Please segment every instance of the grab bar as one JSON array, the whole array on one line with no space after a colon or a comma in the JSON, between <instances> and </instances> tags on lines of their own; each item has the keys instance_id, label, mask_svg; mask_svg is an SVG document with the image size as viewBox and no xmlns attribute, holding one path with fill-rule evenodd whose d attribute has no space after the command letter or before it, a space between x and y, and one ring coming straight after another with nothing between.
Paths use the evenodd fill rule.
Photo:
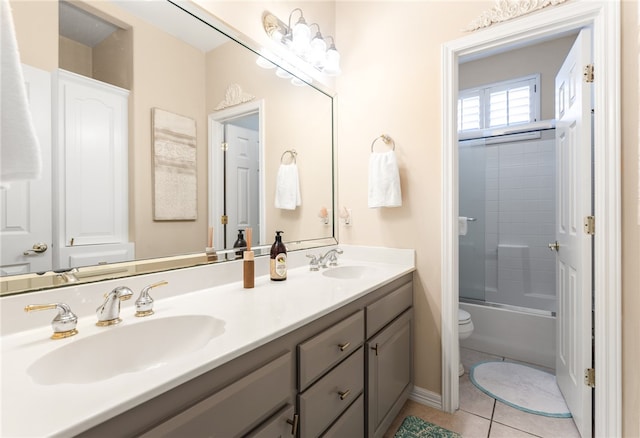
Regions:
<instances>
[{"instance_id":1,"label":"grab bar","mask_svg":"<svg viewBox=\"0 0 640 438\"><path fill-rule=\"evenodd\" d=\"M477 218L472 217L468 217L465 219L469 222L473 222L477 221Z\"/></svg>"}]
</instances>

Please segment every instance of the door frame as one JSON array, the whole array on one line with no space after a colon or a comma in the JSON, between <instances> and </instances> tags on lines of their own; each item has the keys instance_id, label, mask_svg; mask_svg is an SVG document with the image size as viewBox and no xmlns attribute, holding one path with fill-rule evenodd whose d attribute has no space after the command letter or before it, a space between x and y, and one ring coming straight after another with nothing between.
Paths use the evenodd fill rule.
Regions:
<instances>
[{"instance_id":1,"label":"door frame","mask_svg":"<svg viewBox=\"0 0 640 438\"><path fill-rule=\"evenodd\" d=\"M214 228L214 246L218 251L231 248L219 248L215 245L223 241L222 228L217 220L223 210L223 201L222 184L216 184L214 176L222 175L223 161L222 150L220 146L224 138L224 122L257 112L259 119L258 137L259 145L259 202L261 207L259 212L260 230L259 242L266 242L266 237L264 224L266 223L265 198L265 155L264 151L265 139L264 125L265 109L264 100L260 99L236 105L219 111L210 113L208 117L208 130L209 134L208 149L208 226Z\"/></svg>"},{"instance_id":2,"label":"door frame","mask_svg":"<svg viewBox=\"0 0 640 438\"><path fill-rule=\"evenodd\" d=\"M441 271L442 283L441 335L442 349L442 410L453 413L459 406L459 382L457 373L459 360L458 317L458 183L457 119L458 65L460 59L470 59L501 50L506 47L516 47L532 40L540 40L588 26L593 28L593 56L595 68L594 115L594 212L596 219L596 232L594 236L594 319L595 339L594 360L598 381L594 393L594 436L621 436L621 193L620 172L621 167L620 106L620 6L618 1L596 1L578 0L499 24L444 44L442 50L442 170L443 174Z\"/></svg>"}]
</instances>

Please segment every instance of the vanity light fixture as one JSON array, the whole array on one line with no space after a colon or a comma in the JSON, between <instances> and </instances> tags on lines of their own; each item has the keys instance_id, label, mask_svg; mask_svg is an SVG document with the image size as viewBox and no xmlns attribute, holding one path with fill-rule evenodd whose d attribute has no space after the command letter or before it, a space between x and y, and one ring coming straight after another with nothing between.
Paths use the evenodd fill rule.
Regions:
<instances>
[{"instance_id":1,"label":"vanity light fixture","mask_svg":"<svg viewBox=\"0 0 640 438\"><path fill-rule=\"evenodd\" d=\"M286 24L271 13L265 11L263 15L263 26L266 33L274 41L285 47L298 57L302 59L317 69L330 76L337 76L340 72L340 55L336 48L334 38L330 36L323 37L319 24L315 23L308 25L300 8L296 8L289 13L288 23ZM292 20L298 12L300 16L292 26ZM314 25L318 29L313 36L311 29ZM327 39L330 39L330 45L327 44Z\"/></svg>"}]
</instances>

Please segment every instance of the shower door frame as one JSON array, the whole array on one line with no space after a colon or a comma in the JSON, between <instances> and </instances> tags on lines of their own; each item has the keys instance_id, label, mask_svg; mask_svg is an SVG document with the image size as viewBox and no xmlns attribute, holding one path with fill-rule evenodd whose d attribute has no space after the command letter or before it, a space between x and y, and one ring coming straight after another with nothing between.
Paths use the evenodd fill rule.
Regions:
<instances>
[{"instance_id":1,"label":"shower door frame","mask_svg":"<svg viewBox=\"0 0 640 438\"><path fill-rule=\"evenodd\" d=\"M517 18L445 44L442 51L442 148L443 193L442 200L442 328L442 410L453 413L459 406L459 384L458 379L459 347L457 319L458 303L458 179L457 122L458 64L460 59L492 53L532 40L541 40L552 36L590 26L594 33L594 64L598 73L594 94L594 106L599 109L594 113L594 213L598 224L594 239L594 317L595 341L594 358L598 373L598 385L594 392L594 436L621 436L621 197L620 173L621 165L620 112L620 2L580 0L549 8L534 14Z\"/></svg>"}]
</instances>

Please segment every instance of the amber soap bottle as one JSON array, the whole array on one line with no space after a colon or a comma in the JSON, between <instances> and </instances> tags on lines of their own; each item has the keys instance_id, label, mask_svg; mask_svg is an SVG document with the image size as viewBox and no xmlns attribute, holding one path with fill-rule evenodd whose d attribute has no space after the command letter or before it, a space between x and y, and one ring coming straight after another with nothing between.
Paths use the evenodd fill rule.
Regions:
<instances>
[{"instance_id":1,"label":"amber soap bottle","mask_svg":"<svg viewBox=\"0 0 640 438\"><path fill-rule=\"evenodd\" d=\"M271 247L270 254L270 278L274 281L282 281L287 279L287 253L285 245L282 243L282 239L280 235L283 231L276 231L275 241Z\"/></svg>"}]
</instances>

